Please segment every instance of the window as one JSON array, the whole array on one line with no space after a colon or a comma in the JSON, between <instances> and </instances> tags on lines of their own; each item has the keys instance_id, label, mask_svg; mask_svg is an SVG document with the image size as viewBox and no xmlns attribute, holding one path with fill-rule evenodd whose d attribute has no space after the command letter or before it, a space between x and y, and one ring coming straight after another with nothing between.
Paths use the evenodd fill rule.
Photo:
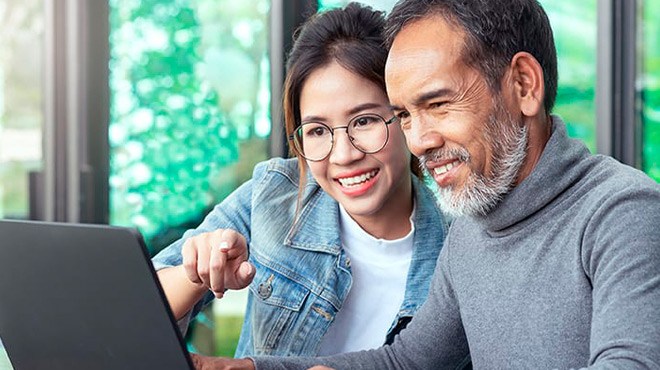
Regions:
<instances>
[{"instance_id":1,"label":"window","mask_svg":"<svg viewBox=\"0 0 660 370\"><path fill-rule=\"evenodd\" d=\"M196 227L213 206L251 176L254 164L267 158L271 128L270 111L270 71L268 51L269 0L184 0L173 2L150 0L132 1L110 0L110 220L111 224L137 226L143 234L153 254L180 237L186 229ZM191 351L211 355L233 356L243 320L246 292L231 293L220 304L203 311L189 331L188 343ZM214 322L220 330L214 331Z\"/></svg>"},{"instance_id":2,"label":"window","mask_svg":"<svg viewBox=\"0 0 660 370\"><path fill-rule=\"evenodd\" d=\"M40 170L42 166L42 135L43 123L42 100L44 2L39 0L7 0L0 3L0 191L0 218L29 218L29 193L28 178L30 172Z\"/></svg>"},{"instance_id":3,"label":"window","mask_svg":"<svg viewBox=\"0 0 660 370\"><path fill-rule=\"evenodd\" d=\"M596 152L595 96L597 40L597 8L596 0L587 0L578 2L570 1L540 0L552 25L557 50L559 79L556 103L553 113L557 114L566 122L569 135L580 139L585 143L592 153Z\"/></svg>"},{"instance_id":4,"label":"window","mask_svg":"<svg viewBox=\"0 0 660 370\"><path fill-rule=\"evenodd\" d=\"M642 69L640 78L642 90L642 121L643 125L642 138L642 162L643 170L660 183L660 22L656 21L660 18L660 1L644 1L642 9L642 39L640 43L642 51Z\"/></svg>"},{"instance_id":5,"label":"window","mask_svg":"<svg viewBox=\"0 0 660 370\"><path fill-rule=\"evenodd\" d=\"M110 219L112 224L137 226L143 234L154 253L179 237L185 229L196 226L211 207L251 176L252 167L257 162L266 158L270 131L269 102L269 68L267 50L269 0L234 1L197 0L169 2L151 0L131 1L111 0L110 5L110 57L111 119L109 131L110 151Z\"/></svg>"}]
</instances>

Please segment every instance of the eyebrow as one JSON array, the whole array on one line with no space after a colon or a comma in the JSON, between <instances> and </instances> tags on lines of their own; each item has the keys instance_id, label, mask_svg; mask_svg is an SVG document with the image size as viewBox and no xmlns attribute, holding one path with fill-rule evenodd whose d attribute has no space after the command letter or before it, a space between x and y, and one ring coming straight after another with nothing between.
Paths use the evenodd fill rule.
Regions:
<instances>
[{"instance_id":1,"label":"eyebrow","mask_svg":"<svg viewBox=\"0 0 660 370\"><path fill-rule=\"evenodd\" d=\"M418 106L429 100L443 97L451 94L452 90L445 88L442 88L430 91L421 94L415 97L413 101L413 106ZM390 105L390 109L401 111L405 108L394 105Z\"/></svg>"},{"instance_id":2,"label":"eyebrow","mask_svg":"<svg viewBox=\"0 0 660 370\"><path fill-rule=\"evenodd\" d=\"M383 106L383 104L375 103L366 103L358 105L352 108L347 112L349 116L355 115L363 111L376 108L389 108L389 106ZM325 118L318 116L306 116L301 119L301 122L325 122Z\"/></svg>"}]
</instances>

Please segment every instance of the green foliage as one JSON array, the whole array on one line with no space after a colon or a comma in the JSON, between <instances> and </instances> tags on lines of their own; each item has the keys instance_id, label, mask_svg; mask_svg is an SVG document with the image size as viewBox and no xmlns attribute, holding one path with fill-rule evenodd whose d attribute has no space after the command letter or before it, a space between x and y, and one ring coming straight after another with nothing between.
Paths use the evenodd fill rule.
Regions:
<instances>
[{"instance_id":1,"label":"green foliage","mask_svg":"<svg viewBox=\"0 0 660 370\"><path fill-rule=\"evenodd\" d=\"M112 91L110 139L111 151L111 214L113 223L137 226L148 239L169 226L200 218L200 213L233 189L233 184L214 189L212 181L224 167L238 160L238 143L236 131L227 121L218 107L219 98L216 92L196 76L202 59L198 51L200 41L200 28L190 1L162 2L154 0L136 1L111 1L111 85Z\"/></svg>"},{"instance_id":2,"label":"green foliage","mask_svg":"<svg viewBox=\"0 0 660 370\"><path fill-rule=\"evenodd\" d=\"M597 23L596 0L588 0L577 2L570 1L540 0L549 18L552 26L557 51L559 80L556 103L553 113L560 115L566 123L569 135L582 140L592 152L596 152L596 141L595 104Z\"/></svg>"},{"instance_id":3,"label":"green foliage","mask_svg":"<svg viewBox=\"0 0 660 370\"><path fill-rule=\"evenodd\" d=\"M660 21L660 1L645 1L643 10L644 14L643 31L643 73L642 77L643 85L642 97L643 107L643 157L643 170L660 183Z\"/></svg>"},{"instance_id":4,"label":"green foliage","mask_svg":"<svg viewBox=\"0 0 660 370\"><path fill-rule=\"evenodd\" d=\"M164 2L156 0L110 0L111 44L111 125L109 134L111 147L111 199L111 223L138 226L154 253L180 237L186 229L196 227L210 208L251 176L253 165L266 158L270 131L269 102L269 73L267 53L269 0L179 0ZM191 350L211 355L215 350L212 343L217 343L219 353L232 356L240 333L241 316L219 319L218 330L214 330L214 319L210 307L193 321L187 340Z\"/></svg>"},{"instance_id":5,"label":"green foliage","mask_svg":"<svg viewBox=\"0 0 660 370\"><path fill-rule=\"evenodd\" d=\"M215 356L232 357L234 356L240 335L244 318L243 316L215 315L215 324L218 330L215 333Z\"/></svg>"},{"instance_id":6,"label":"green foliage","mask_svg":"<svg viewBox=\"0 0 660 370\"><path fill-rule=\"evenodd\" d=\"M267 55L269 0L180 0L165 2L154 0L111 0L110 4L111 40L111 125L109 134L111 147L111 223L138 227L147 238L152 252L156 252L180 236L186 228L195 227L211 207L250 177L254 164L267 157L267 144L271 124L269 114L269 71Z\"/></svg>"}]
</instances>

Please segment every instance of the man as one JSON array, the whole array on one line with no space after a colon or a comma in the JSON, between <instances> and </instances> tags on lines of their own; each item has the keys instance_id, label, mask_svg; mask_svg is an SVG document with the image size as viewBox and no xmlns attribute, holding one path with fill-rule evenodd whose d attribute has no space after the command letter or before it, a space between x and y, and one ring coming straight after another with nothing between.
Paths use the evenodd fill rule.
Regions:
<instances>
[{"instance_id":1,"label":"man","mask_svg":"<svg viewBox=\"0 0 660 370\"><path fill-rule=\"evenodd\" d=\"M399 117L410 147L439 185L442 207L457 216L445 242L427 302L393 344L376 350L315 359L289 359L266 357L235 361L234 365L260 369L305 368L319 363L339 369L434 369L459 368L471 359L474 368L538 368L561 369L577 368L640 369L660 368L660 186L642 173L604 156L591 155L583 144L567 137L565 125L558 117L550 115L556 93L557 72L555 48L547 16L535 0L403 0L389 15L388 32L391 42L386 71L388 93L395 114ZM200 369L225 364L222 360L195 358Z\"/></svg>"}]
</instances>

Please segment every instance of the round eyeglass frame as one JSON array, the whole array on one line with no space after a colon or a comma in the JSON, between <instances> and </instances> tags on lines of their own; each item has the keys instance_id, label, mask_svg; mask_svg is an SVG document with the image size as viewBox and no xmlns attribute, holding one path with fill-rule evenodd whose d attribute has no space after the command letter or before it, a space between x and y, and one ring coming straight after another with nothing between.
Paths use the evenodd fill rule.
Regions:
<instances>
[{"instance_id":1,"label":"round eyeglass frame","mask_svg":"<svg viewBox=\"0 0 660 370\"><path fill-rule=\"evenodd\" d=\"M293 147L296 152L308 161L317 162L325 160L331 153L334 147L334 132L338 129L344 129L348 136L348 129L349 125L333 127L331 127L326 124L319 122L306 122L300 125L295 129L293 134L289 135L288 138L293 143ZM298 142L295 137L296 133L301 130L303 125L310 123L314 123L327 127L331 134L332 143L328 152L325 156L319 159L312 159L305 156L304 151L299 147ZM394 116L388 120L386 120L381 116L377 114L373 114L369 113L356 116L349 121L349 123L359 118L366 116L372 116L380 118L385 125L386 131L386 137L384 142L378 149L370 151L366 151L356 146L349 136L349 141L354 148L365 154L375 154L384 148L389 141L389 125L398 120L398 116Z\"/></svg>"}]
</instances>

